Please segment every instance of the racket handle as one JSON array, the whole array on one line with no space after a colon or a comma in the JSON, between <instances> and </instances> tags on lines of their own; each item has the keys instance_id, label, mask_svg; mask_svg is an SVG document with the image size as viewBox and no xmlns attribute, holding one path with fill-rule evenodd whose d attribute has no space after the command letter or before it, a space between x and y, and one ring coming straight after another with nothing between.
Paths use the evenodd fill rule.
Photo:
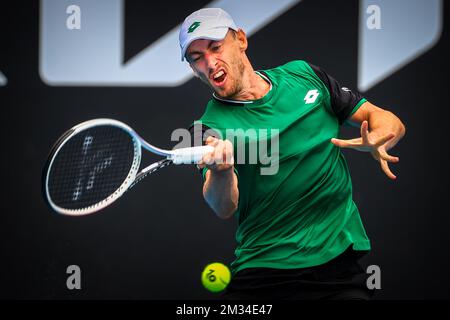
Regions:
<instances>
[{"instance_id":1,"label":"racket handle","mask_svg":"<svg viewBox=\"0 0 450 320\"><path fill-rule=\"evenodd\" d=\"M169 154L168 159L172 160L174 164L191 164L198 163L202 159L205 154L210 153L214 151L214 147L208 145L206 146L200 146L187 148L183 148L172 150L170 156Z\"/></svg>"}]
</instances>

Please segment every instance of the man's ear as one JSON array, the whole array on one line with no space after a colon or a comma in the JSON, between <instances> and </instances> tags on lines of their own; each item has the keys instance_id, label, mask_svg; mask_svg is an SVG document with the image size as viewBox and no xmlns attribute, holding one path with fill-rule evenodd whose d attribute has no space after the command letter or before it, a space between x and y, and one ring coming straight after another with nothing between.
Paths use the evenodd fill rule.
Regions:
<instances>
[{"instance_id":1,"label":"man's ear","mask_svg":"<svg viewBox=\"0 0 450 320\"><path fill-rule=\"evenodd\" d=\"M242 51L246 51L247 47L248 47L248 43L247 38L245 32L241 29L239 29L236 33L238 41L239 41L239 46Z\"/></svg>"}]
</instances>

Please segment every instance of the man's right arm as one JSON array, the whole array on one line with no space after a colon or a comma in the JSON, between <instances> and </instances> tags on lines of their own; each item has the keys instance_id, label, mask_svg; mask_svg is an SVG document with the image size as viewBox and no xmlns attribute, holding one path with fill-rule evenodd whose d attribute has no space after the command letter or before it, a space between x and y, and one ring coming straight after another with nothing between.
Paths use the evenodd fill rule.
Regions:
<instances>
[{"instance_id":1,"label":"man's right arm","mask_svg":"<svg viewBox=\"0 0 450 320\"><path fill-rule=\"evenodd\" d=\"M214 152L208 154L203 157L202 162L198 165L200 169L206 167L209 169L206 173L203 188L203 195L206 201L213 210L220 218L225 219L230 218L237 209L239 197L238 180L234 170L234 163L233 148L231 142L227 140L222 140L209 136L205 143L214 147Z\"/></svg>"}]
</instances>

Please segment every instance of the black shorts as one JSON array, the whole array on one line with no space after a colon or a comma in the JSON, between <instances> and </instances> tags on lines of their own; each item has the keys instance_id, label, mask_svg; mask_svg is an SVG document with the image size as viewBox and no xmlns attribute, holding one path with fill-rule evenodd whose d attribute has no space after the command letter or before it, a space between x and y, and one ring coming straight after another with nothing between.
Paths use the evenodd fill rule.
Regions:
<instances>
[{"instance_id":1,"label":"black shorts","mask_svg":"<svg viewBox=\"0 0 450 320\"><path fill-rule=\"evenodd\" d=\"M228 300L253 300L257 299L266 300L370 300L374 290L368 289L366 283L368 276L357 260L367 252L355 251L349 247L345 252L334 259L322 265L307 268L293 269L251 268L241 270L233 276L229 285L222 295L222 298Z\"/></svg>"}]
</instances>

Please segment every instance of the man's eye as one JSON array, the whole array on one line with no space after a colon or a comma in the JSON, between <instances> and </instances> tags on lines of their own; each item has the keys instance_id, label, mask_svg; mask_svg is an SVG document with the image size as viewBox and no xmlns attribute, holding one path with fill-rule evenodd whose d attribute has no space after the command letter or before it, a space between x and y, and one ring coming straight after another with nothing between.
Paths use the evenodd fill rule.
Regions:
<instances>
[{"instance_id":1,"label":"man's eye","mask_svg":"<svg viewBox=\"0 0 450 320\"><path fill-rule=\"evenodd\" d=\"M214 51L218 51L219 50L221 46L219 45L215 45L217 46L213 46L212 49Z\"/></svg>"}]
</instances>

